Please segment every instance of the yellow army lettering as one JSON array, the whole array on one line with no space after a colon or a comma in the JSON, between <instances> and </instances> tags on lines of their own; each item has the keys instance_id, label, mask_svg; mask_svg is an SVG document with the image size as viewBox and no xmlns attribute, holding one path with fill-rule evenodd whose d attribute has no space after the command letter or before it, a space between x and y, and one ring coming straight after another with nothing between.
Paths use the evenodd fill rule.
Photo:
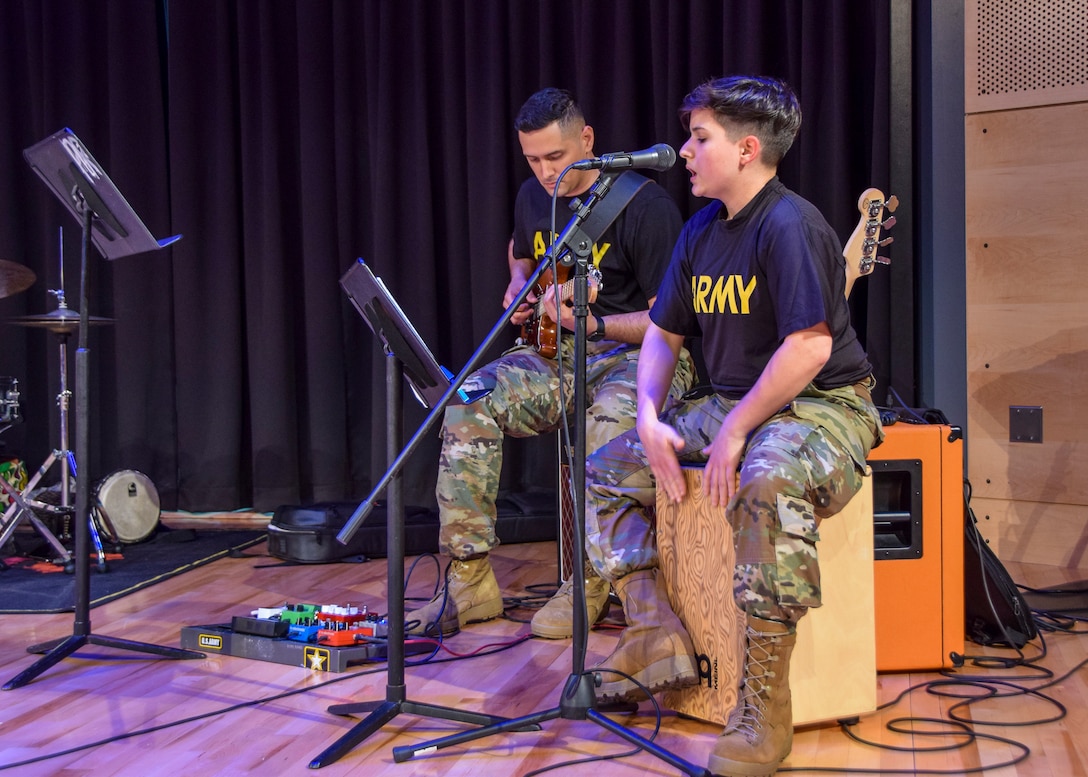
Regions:
<instances>
[{"instance_id":1,"label":"yellow army lettering","mask_svg":"<svg viewBox=\"0 0 1088 777\"><path fill-rule=\"evenodd\" d=\"M749 303L756 286L756 279L754 275L746 284L741 277L735 274L725 277L720 277L715 280L709 276L692 276L692 290L694 313L725 313L727 302L730 313L745 315L750 313Z\"/></svg>"}]
</instances>

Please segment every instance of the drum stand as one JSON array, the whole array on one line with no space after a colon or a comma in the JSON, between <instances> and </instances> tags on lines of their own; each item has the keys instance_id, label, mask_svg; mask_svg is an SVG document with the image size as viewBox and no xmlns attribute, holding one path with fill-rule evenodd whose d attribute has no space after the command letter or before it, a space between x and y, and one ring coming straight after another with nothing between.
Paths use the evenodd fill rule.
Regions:
<instances>
[{"instance_id":1,"label":"drum stand","mask_svg":"<svg viewBox=\"0 0 1088 777\"><path fill-rule=\"evenodd\" d=\"M49 290L58 299L58 308L55 314L36 318L35 325L40 321L59 338L59 367L60 391L57 396L59 412L60 446L53 450L31 478L19 496L12 495L14 502L3 515L3 529L0 533L0 547L9 538L22 518L27 518L38 532L57 552L66 572L72 573L75 567L72 556L60 541L40 520L30 508L35 507L45 512L71 517L74 509L71 502L71 476L76 476L76 460L69 446L68 410L71 394L67 385L67 339L78 318L71 315L65 301L64 289ZM61 462L60 505L56 507L28 498L30 493L57 461ZM100 535L93 520L88 518L89 530L96 554L98 572L106 572L108 568ZM4 492L12 493L7 487Z\"/></svg>"},{"instance_id":2,"label":"drum stand","mask_svg":"<svg viewBox=\"0 0 1088 777\"><path fill-rule=\"evenodd\" d=\"M31 524L33 529L56 551L58 561L64 565L66 573L74 569L71 555L49 528L35 514L34 509L61 514L61 510L31 499L28 495L43 470L39 469L39 474L20 491L5 479L0 478L0 491L10 498L11 503L0 518L0 547L3 547L12 536L21 520L25 517ZM17 421L21 420L19 413L19 394L16 380L14 387L2 398L6 405L14 408L13 420ZM0 429L0 434L10 428L11 423L5 423ZM0 570L6 570L8 566L0 560Z\"/></svg>"},{"instance_id":3,"label":"drum stand","mask_svg":"<svg viewBox=\"0 0 1088 777\"><path fill-rule=\"evenodd\" d=\"M66 572L74 572L74 563L70 553L58 539L33 511L33 508L51 510L51 506L27 498L24 493L19 491L5 480L0 477L0 488L13 502L0 520L3 527L0 533L0 548L10 538L22 518L26 517L34 528L58 554L58 559L64 566ZM0 568L7 569L6 565L0 561ZM29 490L29 486L24 491Z\"/></svg>"}]
</instances>

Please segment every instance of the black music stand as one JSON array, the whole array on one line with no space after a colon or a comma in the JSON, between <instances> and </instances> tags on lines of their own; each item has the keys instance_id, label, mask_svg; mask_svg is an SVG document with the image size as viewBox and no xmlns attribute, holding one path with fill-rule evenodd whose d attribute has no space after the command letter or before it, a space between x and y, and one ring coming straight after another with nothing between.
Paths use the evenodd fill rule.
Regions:
<instances>
[{"instance_id":1,"label":"black music stand","mask_svg":"<svg viewBox=\"0 0 1088 777\"><path fill-rule=\"evenodd\" d=\"M340 284L354 306L383 345L386 356L386 446L390 462L394 461L399 449L402 429L402 378L406 379L421 404L428 409L438 406L450 387L450 376L440 366L382 281L374 275L361 258L341 277ZM489 725L507 721L503 718L408 700L405 679L404 570L404 508L401 478L398 473L389 483L387 522L387 587L389 599L387 641L387 680L385 700L335 705L328 708L331 713L343 716L363 712L370 713L347 734L311 761L310 768L319 768L338 759L402 712L411 714L480 725ZM459 400L470 401L480 396L458 392Z\"/></svg>"},{"instance_id":2,"label":"black music stand","mask_svg":"<svg viewBox=\"0 0 1088 777\"><path fill-rule=\"evenodd\" d=\"M5 690L21 687L49 668L87 644L144 652L171 659L194 659L207 657L202 653L92 634L89 616L89 534L90 528L89 497L89 372L87 274L89 248L92 242L102 255L109 260L164 247L180 239L180 234L160 241L154 238L95 159L71 130L64 128L24 151L24 155L30 165L66 207L82 223L81 284L79 346L75 356L76 378L76 459L82 471L77 478L74 526L75 584L74 622L72 636L27 647L29 653L45 653L41 659L1 687Z\"/></svg>"},{"instance_id":3,"label":"black music stand","mask_svg":"<svg viewBox=\"0 0 1088 777\"><path fill-rule=\"evenodd\" d=\"M625 174L619 176L603 175L590 187L584 202L575 202L575 213L532 275L457 376L451 379L445 393L372 491L358 508L336 538L345 544L373 507L378 496L387 485L397 481L404 462L507 325L514 311L522 304L545 271L558 262L574 266L573 296L575 320L575 383L574 408L586 407L586 318L588 314L588 257L596 240L648 181L639 177ZM709 777L709 771L668 752L638 734L605 717L597 709L595 673L585 670L589 626L585 607L584 550L584 499L574 498L574 533L573 584L575 601L583 606L573 609L572 668L556 708L514 719L497 718L481 727L413 746L393 747L394 762L403 762L417 755L503 732L538 730L541 722L555 719L590 720L693 777ZM383 718L374 713L309 764L313 769L332 763L401 711L387 701ZM575 412L574 460L571 466L573 494L585 494L585 412ZM593 208L613 189L618 207L608 209L610 215L593 214ZM354 710L374 710L374 704L338 705L328 709L335 714L349 714ZM390 631L394 618L390 611ZM395 587L391 577L390 592ZM392 636L389 650L392 658Z\"/></svg>"}]
</instances>

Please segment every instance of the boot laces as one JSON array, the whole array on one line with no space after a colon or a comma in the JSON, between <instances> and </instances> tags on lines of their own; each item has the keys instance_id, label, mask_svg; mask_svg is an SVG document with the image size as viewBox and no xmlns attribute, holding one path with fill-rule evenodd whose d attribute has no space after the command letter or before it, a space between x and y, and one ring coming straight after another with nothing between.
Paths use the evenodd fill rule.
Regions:
<instances>
[{"instance_id":1,"label":"boot laces","mask_svg":"<svg viewBox=\"0 0 1088 777\"><path fill-rule=\"evenodd\" d=\"M462 581L467 570L465 568L463 563L456 559L451 559L445 568L442 583L437 589L429 603L431 604L443 601L453 601L451 585Z\"/></svg>"},{"instance_id":2,"label":"boot laces","mask_svg":"<svg viewBox=\"0 0 1088 777\"><path fill-rule=\"evenodd\" d=\"M445 597L451 605L456 606L457 596L467 589L472 578L473 571L468 562L458 559L452 559L447 566L445 576L444 584L434 597L436 601Z\"/></svg>"},{"instance_id":3,"label":"boot laces","mask_svg":"<svg viewBox=\"0 0 1088 777\"><path fill-rule=\"evenodd\" d=\"M444 570L442 583L428 602L412 612L405 612L405 623L406 629L421 627L425 636L434 637L441 637L441 624L443 617L450 608L456 609L456 605L450 590L450 584L459 578L459 574L467 571L463 562L457 559L451 559L447 564ZM439 604L433 616L423 623L423 613L435 608ZM411 619L408 615L416 615Z\"/></svg>"},{"instance_id":4,"label":"boot laces","mask_svg":"<svg viewBox=\"0 0 1088 777\"><path fill-rule=\"evenodd\" d=\"M553 596L553 598L563 597L573 604L574 596L574 579L573 575L564 581ZM595 581L601 580L597 574L591 567L587 566L584 577L585 591L588 594Z\"/></svg>"},{"instance_id":5,"label":"boot laces","mask_svg":"<svg viewBox=\"0 0 1088 777\"><path fill-rule=\"evenodd\" d=\"M738 703L739 715L733 729L750 740L754 740L763 728L767 713L767 700L765 691L770 687L765 679L774 679L776 674L772 665L781 659L771 650L779 641L779 635L760 633L748 627L748 643L743 685Z\"/></svg>"},{"instance_id":6,"label":"boot laces","mask_svg":"<svg viewBox=\"0 0 1088 777\"><path fill-rule=\"evenodd\" d=\"M451 559L446 569L445 580L445 585L448 587L451 583L458 582L463 582L469 576L469 569L467 563L459 559Z\"/></svg>"}]
</instances>

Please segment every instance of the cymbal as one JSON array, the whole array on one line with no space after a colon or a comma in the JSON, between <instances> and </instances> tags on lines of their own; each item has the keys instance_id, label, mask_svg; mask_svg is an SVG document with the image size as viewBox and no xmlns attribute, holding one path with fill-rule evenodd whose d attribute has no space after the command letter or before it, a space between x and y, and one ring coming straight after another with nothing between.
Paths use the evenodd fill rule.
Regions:
<instances>
[{"instance_id":1,"label":"cymbal","mask_svg":"<svg viewBox=\"0 0 1088 777\"><path fill-rule=\"evenodd\" d=\"M32 270L24 265L7 260L0 259L0 299L9 296L22 292L31 286L36 281L36 275Z\"/></svg>"},{"instance_id":2,"label":"cymbal","mask_svg":"<svg viewBox=\"0 0 1088 777\"><path fill-rule=\"evenodd\" d=\"M40 315L30 315L10 318L8 322L21 326L44 328L58 334L71 334L79 329L80 314L76 311L68 308L60 308L46 314ZM113 323L115 319L92 316L88 316L88 325L104 325Z\"/></svg>"}]
</instances>

